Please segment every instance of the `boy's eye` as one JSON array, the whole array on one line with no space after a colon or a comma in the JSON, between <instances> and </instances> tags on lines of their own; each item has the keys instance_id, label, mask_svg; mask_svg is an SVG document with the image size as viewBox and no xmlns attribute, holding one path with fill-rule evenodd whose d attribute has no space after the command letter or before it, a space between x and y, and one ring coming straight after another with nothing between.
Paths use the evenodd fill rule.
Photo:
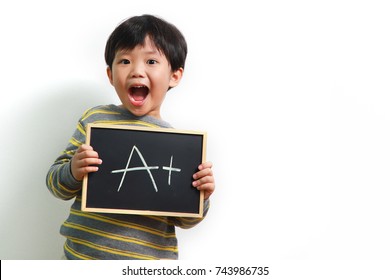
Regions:
<instances>
[{"instance_id":1,"label":"boy's eye","mask_svg":"<svg viewBox=\"0 0 390 280\"><path fill-rule=\"evenodd\" d=\"M157 64L157 61L152 59L149 59L147 62L147 64Z\"/></svg>"},{"instance_id":2,"label":"boy's eye","mask_svg":"<svg viewBox=\"0 0 390 280\"><path fill-rule=\"evenodd\" d=\"M120 62L120 64L130 64L130 61L127 59L122 59Z\"/></svg>"}]
</instances>

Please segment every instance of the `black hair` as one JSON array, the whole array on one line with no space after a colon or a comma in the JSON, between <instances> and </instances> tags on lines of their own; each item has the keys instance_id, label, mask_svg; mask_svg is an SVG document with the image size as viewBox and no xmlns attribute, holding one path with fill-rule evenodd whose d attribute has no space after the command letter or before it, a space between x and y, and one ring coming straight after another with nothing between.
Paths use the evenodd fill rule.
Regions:
<instances>
[{"instance_id":1,"label":"black hair","mask_svg":"<svg viewBox=\"0 0 390 280\"><path fill-rule=\"evenodd\" d=\"M150 15L143 15L129 18L121 23L111 34L107 41L105 51L105 60L108 67L112 68L113 61L118 50L130 50L134 48L138 45L143 45L147 36L148 36L160 52L164 54L170 64L172 71L176 71L180 68L184 69L187 52L187 44L184 37L180 31L173 25L160 18Z\"/></svg>"}]
</instances>

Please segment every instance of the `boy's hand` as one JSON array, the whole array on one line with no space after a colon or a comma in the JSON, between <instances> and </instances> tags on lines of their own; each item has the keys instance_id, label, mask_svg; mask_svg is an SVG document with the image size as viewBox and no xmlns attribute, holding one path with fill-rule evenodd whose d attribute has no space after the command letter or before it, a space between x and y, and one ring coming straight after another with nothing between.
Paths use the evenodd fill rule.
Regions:
<instances>
[{"instance_id":1,"label":"boy's hand","mask_svg":"<svg viewBox=\"0 0 390 280\"><path fill-rule=\"evenodd\" d=\"M101 165L102 161L99 157L97 152L93 150L91 146L84 144L82 144L78 149L73 157L71 161L71 171L73 176L76 180L81 181L85 175L89 173L98 171L98 167L92 165Z\"/></svg>"},{"instance_id":2,"label":"boy's hand","mask_svg":"<svg viewBox=\"0 0 390 280\"><path fill-rule=\"evenodd\" d=\"M204 192L204 199L208 199L211 195L214 192L215 188L214 178L212 170L212 163L210 162L206 162L199 165L199 171L193 175L193 179L196 181L193 181L193 186L197 188L199 190L203 190Z\"/></svg>"}]
</instances>

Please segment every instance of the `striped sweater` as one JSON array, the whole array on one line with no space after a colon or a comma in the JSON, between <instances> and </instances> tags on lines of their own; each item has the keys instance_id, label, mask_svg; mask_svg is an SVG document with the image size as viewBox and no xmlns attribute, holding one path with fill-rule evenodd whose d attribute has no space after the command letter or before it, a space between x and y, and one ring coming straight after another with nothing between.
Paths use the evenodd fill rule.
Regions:
<instances>
[{"instance_id":1,"label":"striped sweater","mask_svg":"<svg viewBox=\"0 0 390 280\"><path fill-rule=\"evenodd\" d=\"M81 192L82 182L75 180L70 171L70 162L78 147L85 142L86 128L87 123L102 123L158 127L171 127L168 123L149 116L137 117L133 115L127 110L115 105L99 106L86 111L80 119L77 128L65 149L50 168L46 178L47 187L54 196L64 200L75 199L71 207L69 216L61 227L60 232L66 239L64 247L65 256L69 259L178 259L178 246L175 231L175 226L183 228L191 228L200 222L202 218L163 217L151 216L94 213L81 211ZM204 207L204 217L209 209L209 201L206 199Z\"/></svg>"}]
</instances>

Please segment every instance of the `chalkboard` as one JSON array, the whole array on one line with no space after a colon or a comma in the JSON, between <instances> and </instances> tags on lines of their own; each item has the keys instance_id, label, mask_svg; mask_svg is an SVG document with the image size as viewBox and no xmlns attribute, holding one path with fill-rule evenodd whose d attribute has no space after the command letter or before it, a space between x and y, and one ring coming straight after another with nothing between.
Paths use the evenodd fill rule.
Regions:
<instances>
[{"instance_id":1,"label":"chalkboard","mask_svg":"<svg viewBox=\"0 0 390 280\"><path fill-rule=\"evenodd\" d=\"M85 176L83 181L82 204L82 211L94 212L167 216L202 217L203 213L203 193L192 186L192 175L198 171L199 164L204 162L206 149L206 133L202 132L132 126L99 124L87 124L86 143L92 146L102 160L98 171Z\"/></svg>"}]
</instances>

